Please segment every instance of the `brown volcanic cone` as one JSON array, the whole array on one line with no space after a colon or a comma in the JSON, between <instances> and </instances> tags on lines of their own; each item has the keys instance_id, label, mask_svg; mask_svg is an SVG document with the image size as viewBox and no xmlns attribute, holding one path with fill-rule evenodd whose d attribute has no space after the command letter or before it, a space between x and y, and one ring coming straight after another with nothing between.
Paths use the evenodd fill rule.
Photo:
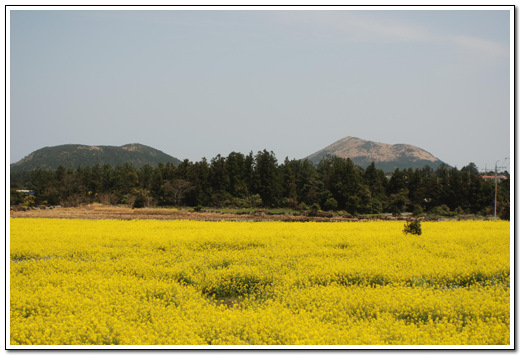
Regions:
<instances>
[{"instance_id":1,"label":"brown volcanic cone","mask_svg":"<svg viewBox=\"0 0 520 355\"><path fill-rule=\"evenodd\" d=\"M388 144L368 141L353 137L346 137L311 155L306 158L317 164L324 156L332 155L344 158L350 158L355 164L365 168L373 162L377 168L382 169L387 172L393 171L397 168L402 169L415 168L422 168L427 165L435 169L443 163L436 157L422 149L412 145L404 144Z\"/></svg>"}]
</instances>

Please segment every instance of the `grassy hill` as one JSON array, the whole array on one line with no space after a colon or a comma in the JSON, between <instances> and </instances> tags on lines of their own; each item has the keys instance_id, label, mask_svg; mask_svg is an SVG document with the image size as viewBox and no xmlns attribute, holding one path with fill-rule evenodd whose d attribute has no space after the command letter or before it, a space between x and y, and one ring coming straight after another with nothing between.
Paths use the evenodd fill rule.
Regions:
<instances>
[{"instance_id":1,"label":"grassy hill","mask_svg":"<svg viewBox=\"0 0 520 355\"><path fill-rule=\"evenodd\" d=\"M170 162L177 165L182 161L178 159L153 148L140 144L135 143L121 146L122 147L110 146L92 146L73 144L62 145L42 148L32 153L18 162L11 164L10 168L12 172L18 172L32 170L37 168L54 170L61 165L65 167L92 166L98 164L108 164L112 165L128 163L138 167L148 164L155 166L160 162L165 163Z\"/></svg>"}]
</instances>

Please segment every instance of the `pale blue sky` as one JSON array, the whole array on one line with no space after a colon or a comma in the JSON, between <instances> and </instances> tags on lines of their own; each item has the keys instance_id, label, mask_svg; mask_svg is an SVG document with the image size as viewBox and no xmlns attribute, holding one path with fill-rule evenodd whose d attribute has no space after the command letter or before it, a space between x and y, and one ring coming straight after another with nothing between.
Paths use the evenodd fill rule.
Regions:
<instances>
[{"instance_id":1,"label":"pale blue sky","mask_svg":"<svg viewBox=\"0 0 520 355\"><path fill-rule=\"evenodd\" d=\"M509 11L430 11L353 11L349 11L44 11L10 11L10 50L10 160L14 163L40 147L72 143L94 145L120 145L137 142L154 147L180 159L198 160L237 151L245 154L265 149L272 150L281 162L285 157L302 158L346 136L386 143L407 143L421 147L451 165L460 167L474 161L481 169L510 156L510 49Z\"/></svg>"}]
</instances>

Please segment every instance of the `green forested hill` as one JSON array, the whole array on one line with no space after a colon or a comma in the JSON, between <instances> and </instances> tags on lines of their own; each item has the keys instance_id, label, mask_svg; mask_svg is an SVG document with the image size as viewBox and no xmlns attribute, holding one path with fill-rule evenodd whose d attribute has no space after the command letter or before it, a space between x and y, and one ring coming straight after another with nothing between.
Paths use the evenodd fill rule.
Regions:
<instances>
[{"instance_id":1,"label":"green forested hill","mask_svg":"<svg viewBox=\"0 0 520 355\"><path fill-rule=\"evenodd\" d=\"M60 166L77 168L79 166L83 167L98 164L108 164L112 165L128 163L138 167L148 164L155 166L160 162L164 163L171 162L176 165L180 164L180 160L151 147L135 143L137 144L128 144L120 147L112 146L91 146L74 144L62 145L51 147L47 147L37 150L18 162L11 164L10 168L11 172L18 172L32 170L37 168L53 170Z\"/></svg>"}]
</instances>

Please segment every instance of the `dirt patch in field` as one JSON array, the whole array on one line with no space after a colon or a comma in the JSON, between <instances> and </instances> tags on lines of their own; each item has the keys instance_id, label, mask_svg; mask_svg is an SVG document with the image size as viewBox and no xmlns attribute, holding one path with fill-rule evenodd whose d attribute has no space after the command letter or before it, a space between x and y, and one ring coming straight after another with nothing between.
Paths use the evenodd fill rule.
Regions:
<instances>
[{"instance_id":1,"label":"dirt patch in field","mask_svg":"<svg viewBox=\"0 0 520 355\"><path fill-rule=\"evenodd\" d=\"M223 220L236 221L293 221L297 222L310 221L355 221L356 219L339 216L327 217L311 217L302 215L282 214L280 215L254 212L249 214L241 214L210 212L195 212L183 209L153 208L134 209L127 207L122 207L98 205L86 205L88 206L65 208L66 207L43 209L30 209L23 211L11 211L9 215L13 218L55 218L78 219L109 219L126 220L143 219L166 220L188 220L219 221Z\"/></svg>"}]
</instances>

